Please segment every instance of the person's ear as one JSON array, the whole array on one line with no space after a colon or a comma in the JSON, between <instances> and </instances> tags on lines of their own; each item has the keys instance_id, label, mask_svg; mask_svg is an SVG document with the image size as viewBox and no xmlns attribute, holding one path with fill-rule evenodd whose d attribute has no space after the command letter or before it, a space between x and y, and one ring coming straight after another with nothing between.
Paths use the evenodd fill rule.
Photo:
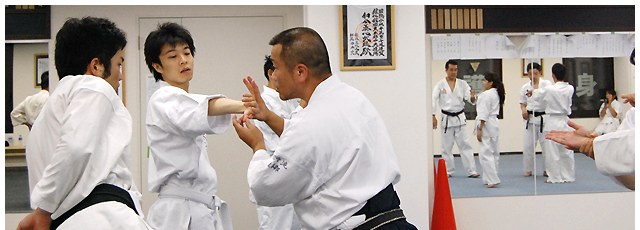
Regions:
<instances>
[{"instance_id":1,"label":"person's ear","mask_svg":"<svg viewBox=\"0 0 640 230\"><path fill-rule=\"evenodd\" d=\"M104 67L102 63L101 64L98 58L93 58L87 67L86 75L91 75L99 77L102 77L104 72Z\"/></svg>"},{"instance_id":2,"label":"person's ear","mask_svg":"<svg viewBox=\"0 0 640 230\"><path fill-rule=\"evenodd\" d=\"M270 69L267 71L267 75L270 77L268 78L271 78L274 72L274 70Z\"/></svg>"},{"instance_id":3,"label":"person's ear","mask_svg":"<svg viewBox=\"0 0 640 230\"><path fill-rule=\"evenodd\" d=\"M310 76L310 72L306 65L302 64L299 64L294 67L294 73L293 71L294 76L296 76L299 82L303 82L307 80Z\"/></svg>"},{"instance_id":4,"label":"person's ear","mask_svg":"<svg viewBox=\"0 0 640 230\"><path fill-rule=\"evenodd\" d=\"M157 63L152 63L152 67L159 73L161 74L163 73L163 69L162 65L161 65Z\"/></svg>"}]
</instances>

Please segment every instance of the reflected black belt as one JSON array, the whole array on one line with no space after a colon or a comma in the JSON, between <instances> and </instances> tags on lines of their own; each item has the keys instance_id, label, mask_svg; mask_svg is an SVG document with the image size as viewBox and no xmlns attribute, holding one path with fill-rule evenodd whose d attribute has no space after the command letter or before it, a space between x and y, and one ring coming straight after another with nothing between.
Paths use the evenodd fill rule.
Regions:
<instances>
[{"instance_id":1,"label":"reflected black belt","mask_svg":"<svg viewBox=\"0 0 640 230\"><path fill-rule=\"evenodd\" d=\"M448 116L455 117L457 117L460 122L460 120L459 115L463 113L464 112L464 108L463 110L456 112L450 112L443 110L441 110L442 113ZM444 128L444 133L446 133L448 126L448 119L446 119L445 130ZM443 118L444 120L444 115Z\"/></svg>"},{"instance_id":2,"label":"reflected black belt","mask_svg":"<svg viewBox=\"0 0 640 230\"><path fill-rule=\"evenodd\" d=\"M353 215L365 215L366 220L354 228L352 230L362 230L385 229L406 229L417 230L417 228L411 224L407 222L402 210L399 206L400 202L399 198L393 188L392 183L369 200L368 200L366 204L357 212ZM393 222L394 225L385 225Z\"/></svg>"},{"instance_id":3,"label":"reflected black belt","mask_svg":"<svg viewBox=\"0 0 640 230\"><path fill-rule=\"evenodd\" d=\"M135 205L129 193L121 188L110 184L100 184L94 188L90 194L79 203L59 217L54 220L52 220L50 228L52 230L56 229L66 220L74 214L82 210L95 204L103 202L114 201L122 203L126 205L135 211L135 213L139 215L135 207Z\"/></svg>"},{"instance_id":4,"label":"reflected black belt","mask_svg":"<svg viewBox=\"0 0 640 230\"><path fill-rule=\"evenodd\" d=\"M538 112L534 112L529 110L527 110L527 113L531 115L532 114L536 117L541 116L545 114L545 111ZM544 132L543 131L543 117L540 117L541 121L540 128L540 133ZM529 122L529 118L528 117L526 124L526 129L528 129Z\"/></svg>"}]
</instances>

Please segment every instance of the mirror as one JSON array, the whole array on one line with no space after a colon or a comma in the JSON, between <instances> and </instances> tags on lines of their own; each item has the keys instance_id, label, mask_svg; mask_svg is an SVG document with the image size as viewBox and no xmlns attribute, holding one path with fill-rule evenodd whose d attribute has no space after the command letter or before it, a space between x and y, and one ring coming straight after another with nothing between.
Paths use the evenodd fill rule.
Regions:
<instances>
[{"instance_id":1,"label":"mirror","mask_svg":"<svg viewBox=\"0 0 640 230\"><path fill-rule=\"evenodd\" d=\"M633 47L634 32L624 34L598 33L574 34L566 33L540 34L522 33L505 35L501 34L465 34L431 35L432 58L431 65L431 90L440 81L446 77L445 64L450 57L458 61L458 79L467 81L468 85L479 94L484 90L482 83L485 73L491 71L501 75L505 90L505 101L499 122L500 126L498 175L502 183L494 188L486 188L481 178L469 178L463 165L457 143L453 148L455 167L455 172L449 179L450 190L453 198L472 197L511 196L630 191L597 171L594 160L580 153L574 153L575 167L575 181L571 183L545 183L547 177L543 176L543 154L539 144L535 147L534 168L533 176L524 178L523 157L525 122L522 117L520 105L520 89L530 82L526 68L526 63L537 62L542 65L541 80L547 80L553 83L551 69L554 63L561 63L567 67L566 79L575 89L573 97L571 120L592 130L600 123L599 109L607 89L614 88L619 95L635 92L632 83L634 79L633 66L629 62L629 56ZM466 128L473 151L477 174L484 175L478 156L479 148L478 141L473 133L475 122L475 107L466 101L465 112L467 118ZM438 121L438 128L433 130L433 151L435 160L441 159L441 109L439 103L434 110ZM622 119L630 106L625 104L618 118Z\"/></svg>"},{"instance_id":2,"label":"mirror","mask_svg":"<svg viewBox=\"0 0 640 230\"><path fill-rule=\"evenodd\" d=\"M24 147L29 134L29 128L25 125L20 125L13 127L9 115L13 109L29 96L39 93L41 89L36 81L37 71L43 71L43 68L47 68L52 65L43 64L45 61L43 57L48 53L48 40L10 40L5 42L5 67L7 71L5 74L5 92L6 104L5 115L6 119L5 128L5 142L11 138L13 143L9 147L5 147L5 203L5 213L20 213L31 212L29 201L29 189Z\"/></svg>"}]
</instances>

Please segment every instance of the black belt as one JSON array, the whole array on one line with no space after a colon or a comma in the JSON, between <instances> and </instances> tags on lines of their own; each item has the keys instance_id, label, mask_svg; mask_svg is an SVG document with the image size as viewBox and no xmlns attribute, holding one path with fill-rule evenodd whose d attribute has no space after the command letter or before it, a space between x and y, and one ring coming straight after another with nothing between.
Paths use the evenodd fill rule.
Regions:
<instances>
[{"instance_id":1,"label":"black belt","mask_svg":"<svg viewBox=\"0 0 640 230\"><path fill-rule=\"evenodd\" d=\"M464 108L463 110L456 112L450 112L443 110L441 110L442 113L448 116L457 117L460 122L460 120L459 115L463 113L464 112ZM448 119L446 119L445 130L444 128L444 132L445 134L448 127ZM444 120L444 115L443 118Z\"/></svg>"},{"instance_id":2,"label":"black belt","mask_svg":"<svg viewBox=\"0 0 640 230\"><path fill-rule=\"evenodd\" d=\"M531 115L532 113L534 116L535 117L541 116L545 114L546 114L545 111L538 112L534 112L529 110L527 110L527 113ZM542 133L543 129L543 117L540 117L541 121L540 128L540 133ZM526 123L526 129L528 129L529 121L529 116Z\"/></svg>"},{"instance_id":3,"label":"black belt","mask_svg":"<svg viewBox=\"0 0 640 230\"><path fill-rule=\"evenodd\" d=\"M50 228L52 230L56 229L66 220L74 214L82 210L95 204L103 202L114 201L122 203L126 205L135 211L135 213L139 215L135 207L135 205L129 193L121 188L110 184L101 184L96 186L90 194L79 203L56 219L52 220Z\"/></svg>"},{"instance_id":4,"label":"black belt","mask_svg":"<svg viewBox=\"0 0 640 230\"><path fill-rule=\"evenodd\" d=\"M411 224L407 222L402 210L399 206L400 202L399 198L393 188L392 183L369 200L368 200L366 204L357 212L353 215L365 215L366 219L352 230L362 230L385 229L406 229L417 230L417 228ZM386 224L392 223L396 226Z\"/></svg>"}]
</instances>

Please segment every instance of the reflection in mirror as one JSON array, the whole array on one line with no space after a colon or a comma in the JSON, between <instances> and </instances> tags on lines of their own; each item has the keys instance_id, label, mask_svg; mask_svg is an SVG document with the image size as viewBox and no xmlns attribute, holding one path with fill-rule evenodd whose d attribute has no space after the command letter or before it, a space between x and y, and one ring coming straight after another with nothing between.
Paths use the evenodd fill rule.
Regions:
<instances>
[{"instance_id":1,"label":"reflection in mirror","mask_svg":"<svg viewBox=\"0 0 640 230\"><path fill-rule=\"evenodd\" d=\"M571 108L571 120L593 131L601 120L599 110L608 90L616 90L618 95L634 92L633 83L634 79L633 66L629 61L629 55L633 49L633 33L625 34L540 34L532 35L525 33L512 35L482 34L470 39L468 35L431 35L432 55L431 69L433 97L437 96L435 90L444 91L436 85L447 77L445 65L450 58L458 62L456 78L465 81L471 90L475 90L477 96L483 92L482 83L487 72L497 72L502 78L506 96L499 121L499 145L500 155L497 161L500 184L488 189L482 179L484 174L479 155L479 142L474 134L476 110L476 105L466 102L464 110L466 138L471 145L474 159L461 157L459 144L451 136L447 141L442 141L443 127L442 100L434 108L434 123L437 123L437 130L433 130L433 150L435 159L443 158L442 142L453 146L452 150L455 169L449 180L452 197L477 197L563 194L572 193L613 192L629 191L598 171L594 160L578 152L571 154L574 158L575 181L566 183L545 183L549 178L544 175L546 168L544 154L540 143L533 147L534 138L544 138L544 134L547 130L540 131L540 126L534 124L527 129L523 113L526 102L529 97L520 95L523 88L531 87L530 73L534 73L534 83L532 94L534 98L541 92L538 88L554 84L552 66L556 63L562 63L566 68L566 80L574 89ZM523 152L526 144L536 151L530 160L531 166L526 167ZM473 171L469 170L473 166L465 167L466 163L475 164L475 173L482 175L478 178L469 177ZM623 119L626 112L631 106L624 105L617 119ZM540 64L540 69L527 69L527 64L534 62ZM544 128L545 119L549 120L549 114L539 116ZM544 109L537 108L530 116L534 117ZM486 57L480 59L477 50L481 50ZM451 128L447 128L447 133L452 132ZM535 80L538 73L540 81ZM542 139L541 143L549 140Z\"/></svg>"},{"instance_id":2,"label":"reflection in mirror","mask_svg":"<svg viewBox=\"0 0 640 230\"><path fill-rule=\"evenodd\" d=\"M26 41L6 40L5 47L12 47L5 50L5 67L9 72L5 72L5 82L11 84L5 84L5 100L7 100L5 112L6 120L5 127L13 127L13 129L5 129L5 141L12 139L11 146L5 147L5 213L22 213L31 212L29 200L29 192L27 171L24 146L29 137L29 128L27 125L13 124L9 117L12 110L28 97L36 94L41 93L41 88L37 83L35 77L39 69L37 63L38 58L33 58L39 55L48 53L48 40L32 40Z\"/></svg>"}]
</instances>

